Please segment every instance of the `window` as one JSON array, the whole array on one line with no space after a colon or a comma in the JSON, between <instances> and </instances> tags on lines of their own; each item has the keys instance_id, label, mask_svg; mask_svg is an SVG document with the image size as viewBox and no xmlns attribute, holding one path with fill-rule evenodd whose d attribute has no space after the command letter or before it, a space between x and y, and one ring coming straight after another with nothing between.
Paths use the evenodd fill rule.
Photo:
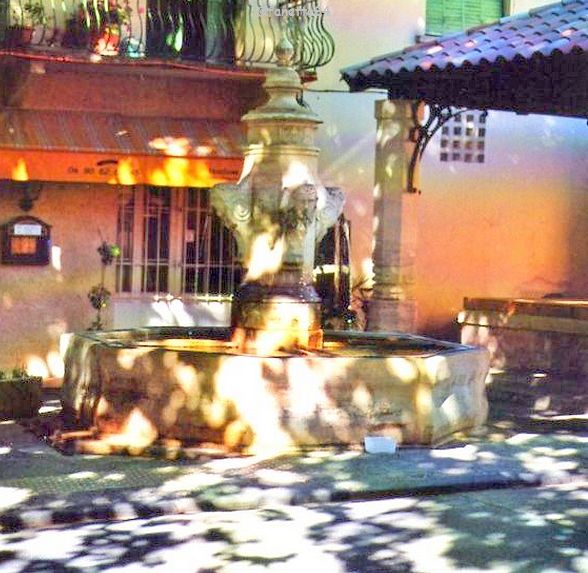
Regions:
<instances>
[{"instance_id":1,"label":"window","mask_svg":"<svg viewBox=\"0 0 588 573\"><path fill-rule=\"evenodd\" d=\"M243 279L243 269L238 260L237 246L231 230L224 225L209 205L209 189L177 189L161 187L127 187L120 190L117 231L117 243L122 253L116 261L116 289L117 293L191 295L195 297L229 298ZM347 308L350 295L349 244L349 223L341 216L337 224L329 230L317 249L315 277L317 290L329 308Z\"/></svg>"},{"instance_id":2,"label":"window","mask_svg":"<svg viewBox=\"0 0 588 573\"><path fill-rule=\"evenodd\" d=\"M503 17L503 0L427 0L426 9L426 34L431 35L441 35L468 29L475 26L495 21Z\"/></svg>"},{"instance_id":3,"label":"window","mask_svg":"<svg viewBox=\"0 0 588 573\"><path fill-rule=\"evenodd\" d=\"M350 224L342 214L335 225L329 229L317 248L315 255L315 287L322 300L324 318L332 318L349 307L351 296L351 284L349 260L350 256Z\"/></svg>"},{"instance_id":4,"label":"window","mask_svg":"<svg viewBox=\"0 0 588 573\"><path fill-rule=\"evenodd\" d=\"M472 110L465 112L454 115L441 129L440 154L440 160L445 162L450 161L460 161L468 163L483 163L485 159L485 145L487 112Z\"/></svg>"},{"instance_id":5,"label":"window","mask_svg":"<svg viewBox=\"0 0 588 573\"><path fill-rule=\"evenodd\" d=\"M242 269L237 260L236 242L231 232L220 220L209 205L209 189L177 189L161 187L125 188L120 192L117 237L117 243L121 249L121 255L117 262L116 273L116 291L122 293L143 293L189 295L220 298L230 296L241 281Z\"/></svg>"}]
</instances>

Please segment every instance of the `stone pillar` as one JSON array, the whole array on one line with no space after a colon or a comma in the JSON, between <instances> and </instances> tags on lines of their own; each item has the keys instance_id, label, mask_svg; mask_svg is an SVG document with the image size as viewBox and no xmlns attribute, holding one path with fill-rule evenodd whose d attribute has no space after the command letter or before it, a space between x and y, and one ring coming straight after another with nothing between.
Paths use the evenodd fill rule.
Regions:
<instances>
[{"instance_id":1,"label":"stone pillar","mask_svg":"<svg viewBox=\"0 0 588 573\"><path fill-rule=\"evenodd\" d=\"M414 332L416 324L416 305L413 292L415 265L417 226L417 208L418 194L408 192L408 172L414 146L409 135L413 126L411 107L412 101L382 100L376 102L375 115L377 122L374 199L374 241L373 256L375 283L368 313L368 330Z\"/></svg>"}]
</instances>

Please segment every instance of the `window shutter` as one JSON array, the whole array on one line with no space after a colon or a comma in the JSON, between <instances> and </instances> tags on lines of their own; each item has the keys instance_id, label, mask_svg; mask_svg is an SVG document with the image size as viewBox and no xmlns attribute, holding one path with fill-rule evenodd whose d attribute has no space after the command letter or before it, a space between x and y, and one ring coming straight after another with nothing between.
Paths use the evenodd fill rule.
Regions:
<instances>
[{"instance_id":1,"label":"window shutter","mask_svg":"<svg viewBox=\"0 0 588 573\"><path fill-rule=\"evenodd\" d=\"M443 34L443 8L444 0L427 0L426 7L426 33L430 35L439 35Z\"/></svg>"},{"instance_id":2,"label":"window shutter","mask_svg":"<svg viewBox=\"0 0 588 573\"><path fill-rule=\"evenodd\" d=\"M503 10L503 2L495 0L481 0L481 19L480 23L488 23L496 21L500 19L504 15Z\"/></svg>"},{"instance_id":3,"label":"window shutter","mask_svg":"<svg viewBox=\"0 0 588 573\"><path fill-rule=\"evenodd\" d=\"M440 35L454 32L498 20L502 15L502 0L427 0L426 11L426 18L427 22L426 33L432 35Z\"/></svg>"},{"instance_id":4,"label":"window shutter","mask_svg":"<svg viewBox=\"0 0 588 573\"><path fill-rule=\"evenodd\" d=\"M443 33L447 33L456 32L465 29L466 25L464 18L465 13L464 8L464 0L443 0L444 9L443 10L444 14L443 23ZM469 0L473 2L479 2L479 0Z\"/></svg>"}]
</instances>

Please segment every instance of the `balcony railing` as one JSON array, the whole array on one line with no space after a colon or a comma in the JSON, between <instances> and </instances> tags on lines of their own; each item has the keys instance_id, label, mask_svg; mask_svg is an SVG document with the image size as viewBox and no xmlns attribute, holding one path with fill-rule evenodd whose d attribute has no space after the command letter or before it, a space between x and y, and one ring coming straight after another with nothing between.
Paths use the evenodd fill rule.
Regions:
<instances>
[{"instance_id":1,"label":"balcony railing","mask_svg":"<svg viewBox=\"0 0 588 573\"><path fill-rule=\"evenodd\" d=\"M295 66L300 70L313 70L328 63L334 55L334 43L324 24L325 14L321 9L321 0L48 0L0 0L0 40L5 49L83 50L103 56L115 56L119 58L152 58L193 60L215 64L244 65L262 65L275 63L275 47L282 34L286 35L295 48Z\"/></svg>"}]
</instances>

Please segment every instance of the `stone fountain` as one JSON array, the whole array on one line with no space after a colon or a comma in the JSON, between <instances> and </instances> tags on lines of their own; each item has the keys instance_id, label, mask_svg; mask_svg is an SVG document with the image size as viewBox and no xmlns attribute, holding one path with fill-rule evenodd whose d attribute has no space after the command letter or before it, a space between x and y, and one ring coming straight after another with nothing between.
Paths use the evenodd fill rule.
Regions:
<instances>
[{"instance_id":1,"label":"stone fountain","mask_svg":"<svg viewBox=\"0 0 588 573\"><path fill-rule=\"evenodd\" d=\"M485 422L487 407L484 386L489 360L485 350L399 333L323 332L320 325L320 300L312 284L315 247L342 211L344 197L340 189L323 187L317 173L318 150L313 139L321 120L300 101L302 86L298 74L290 66L293 48L284 40L277 49L279 65L268 73L265 85L269 101L245 116L248 142L240 181L213 188L211 202L221 218L233 229L248 274L234 297L231 328L148 328L74 335L67 353L63 395L64 413L80 427L92 428L102 443L141 450L158 441L175 440L184 443L209 443L231 450L261 453L283 451L291 448L362 443L366 435L388 436L403 444L432 445L455 431L471 428Z\"/></svg>"}]
</instances>

